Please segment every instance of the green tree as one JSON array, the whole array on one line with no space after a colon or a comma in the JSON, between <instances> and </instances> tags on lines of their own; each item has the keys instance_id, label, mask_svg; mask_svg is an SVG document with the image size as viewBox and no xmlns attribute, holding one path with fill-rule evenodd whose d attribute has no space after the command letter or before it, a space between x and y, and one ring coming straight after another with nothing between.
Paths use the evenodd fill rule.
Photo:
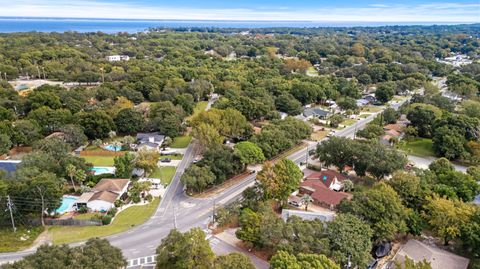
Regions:
<instances>
[{"instance_id":1,"label":"green tree","mask_svg":"<svg viewBox=\"0 0 480 269\"><path fill-rule=\"evenodd\" d=\"M90 139L95 139L99 138L101 139L109 137L109 132L115 129L115 125L113 121L110 116L108 116L105 112L101 111L95 111L91 112L80 112L76 114L76 117L80 126L84 129L85 135Z\"/></svg>"},{"instance_id":2,"label":"green tree","mask_svg":"<svg viewBox=\"0 0 480 269\"><path fill-rule=\"evenodd\" d=\"M344 117L342 115L338 114L333 114L335 115L330 116L328 120L329 120L329 126L335 128L337 128L341 122L342 123L344 121Z\"/></svg>"},{"instance_id":3,"label":"green tree","mask_svg":"<svg viewBox=\"0 0 480 269\"><path fill-rule=\"evenodd\" d=\"M462 242L465 248L471 252L476 255L480 255L480 209L477 207L474 214L472 216L469 221L464 224L461 228L461 236Z\"/></svg>"},{"instance_id":4,"label":"green tree","mask_svg":"<svg viewBox=\"0 0 480 269\"><path fill-rule=\"evenodd\" d=\"M0 134L0 155L2 155L8 153L11 147L12 147L12 143L9 136L5 134Z\"/></svg>"},{"instance_id":5,"label":"green tree","mask_svg":"<svg viewBox=\"0 0 480 269\"><path fill-rule=\"evenodd\" d=\"M176 230L171 230L168 236L162 240L162 242L157 249L157 263L156 268L161 269L207 269L214 268L215 255L212 251L203 231L198 228L194 228L184 234Z\"/></svg>"},{"instance_id":6,"label":"green tree","mask_svg":"<svg viewBox=\"0 0 480 269\"><path fill-rule=\"evenodd\" d=\"M73 187L76 192L76 188L75 184L74 179L77 173L77 168L72 164L68 164L66 167L66 171L71 181Z\"/></svg>"},{"instance_id":7,"label":"green tree","mask_svg":"<svg viewBox=\"0 0 480 269\"><path fill-rule=\"evenodd\" d=\"M237 253L236 252L223 256L218 256L215 260L214 265L215 263L214 269L255 269L255 267L252 263L248 257L241 253Z\"/></svg>"},{"instance_id":8,"label":"green tree","mask_svg":"<svg viewBox=\"0 0 480 269\"><path fill-rule=\"evenodd\" d=\"M216 177L211 171L208 166L202 167L194 164L187 168L181 178L181 182L186 186L187 190L192 190L195 192L200 192L204 191L207 187L215 182Z\"/></svg>"},{"instance_id":9,"label":"green tree","mask_svg":"<svg viewBox=\"0 0 480 269\"><path fill-rule=\"evenodd\" d=\"M342 265L345 265L350 257L353 266L365 267L371 258L370 252L372 248L372 244L370 240L372 236L372 231L368 225L358 218L350 214L339 214L333 221L327 224L327 236L330 242L331 256L334 260Z\"/></svg>"},{"instance_id":10,"label":"green tree","mask_svg":"<svg viewBox=\"0 0 480 269\"><path fill-rule=\"evenodd\" d=\"M258 173L257 178L263 191L265 198L270 199L272 198L278 201L282 204L286 201L290 194L295 190L299 188L300 182L303 176L303 174L295 163L287 159L283 159L275 164L269 162L265 163L263 169Z\"/></svg>"},{"instance_id":11,"label":"green tree","mask_svg":"<svg viewBox=\"0 0 480 269\"><path fill-rule=\"evenodd\" d=\"M137 111L132 108L125 108L120 110L114 119L117 131L124 134L135 134L138 132L143 130L145 125L145 120L141 112Z\"/></svg>"},{"instance_id":12,"label":"green tree","mask_svg":"<svg viewBox=\"0 0 480 269\"><path fill-rule=\"evenodd\" d=\"M438 156L446 157L448 159L455 159L460 157L465 151L464 145L466 142L464 137L459 132L454 129L447 126L442 126L434 131L433 142L433 147L435 151Z\"/></svg>"},{"instance_id":13,"label":"green tree","mask_svg":"<svg viewBox=\"0 0 480 269\"><path fill-rule=\"evenodd\" d=\"M135 163L138 168L144 169L144 171L148 174L149 174L154 171L153 170L157 168L157 165L160 158L160 153L154 150L139 150L135 159Z\"/></svg>"},{"instance_id":14,"label":"green tree","mask_svg":"<svg viewBox=\"0 0 480 269\"><path fill-rule=\"evenodd\" d=\"M379 102L385 103L391 100L395 94L395 90L396 86L394 82L385 82L387 83L382 83L378 85L376 90L375 92L375 96Z\"/></svg>"},{"instance_id":15,"label":"green tree","mask_svg":"<svg viewBox=\"0 0 480 269\"><path fill-rule=\"evenodd\" d=\"M382 127L375 124L368 124L367 127L357 132L357 136L362 137L368 139L377 139L382 135L384 134L384 130Z\"/></svg>"},{"instance_id":16,"label":"green tree","mask_svg":"<svg viewBox=\"0 0 480 269\"><path fill-rule=\"evenodd\" d=\"M321 269L340 269L340 266L334 262L328 259L325 255L313 254L305 254L301 253L296 256L284 251L279 251L270 259L270 269L314 269L312 268Z\"/></svg>"},{"instance_id":17,"label":"green tree","mask_svg":"<svg viewBox=\"0 0 480 269\"><path fill-rule=\"evenodd\" d=\"M398 262L395 262L395 268L398 269L432 269L430 263L425 260L417 262L414 261L407 256L406 255L404 263L402 264Z\"/></svg>"},{"instance_id":18,"label":"green tree","mask_svg":"<svg viewBox=\"0 0 480 269\"><path fill-rule=\"evenodd\" d=\"M239 156L241 161L244 165L260 163L264 161L265 160L265 156L263 154L262 149L255 144L251 142L247 141L243 141L236 144L234 148L234 152Z\"/></svg>"},{"instance_id":19,"label":"green tree","mask_svg":"<svg viewBox=\"0 0 480 269\"><path fill-rule=\"evenodd\" d=\"M339 207L340 212L353 214L366 221L371 227L374 232L374 239L378 241L394 239L397 234L402 232L406 232L407 228L405 220L406 218L406 210L402 203L402 201L393 188L383 183L379 183L373 188L363 192L356 193L351 201L348 200L342 201Z\"/></svg>"},{"instance_id":20,"label":"green tree","mask_svg":"<svg viewBox=\"0 0 480 269\"><path fill-rule=\"evenodd\" d=\"M399 113L394 109L390 107L389 107L385 109L382 114L383 118L383 121L387 123L388 124L392 124L396 123L397 120L399 116Z\"/></svg>"},{"instance_id":21,"label":"green tree","mask_svg":"<svg viewBox=\"0 0 480 269\"><path fill-rule=\"evenodd\" d=\"M205 149L215 147L222 144L224 139L224 137L219 134L219 133L212 125L204 123L200 123L200 124L194 127L192 131L193 136L198 140L203 149Z\"/></svg>"},{"instance_id":22,"label":"green tree","mask_svg":"<svg viewBox=\"0 0 480 269\"><path fill-rule=\"evenodd\" d=\"M71 124L67 124L67 125L60 127L59 131L63 133L64 138L65 142L69 144L74 149L78 147L86 144L88 140L82 129L79 125Z\"/></svg>"},{"instance_id":23,"label":"green tree","mask_svg":"<svg viewBox=\"0 0 480 269\"><path fill-rule=\"evenodd\" d=\"M445 245L448 245L449 241L461 236L461 229L468 223L475 212L475 206L458 201L441 198L436 195L430 198L427 198L427 202L424 207L425 211L424 217L437 235L443 238Z\"/></svg>"},{"instance_id":24,"label":"green tree","mask_svg":"<svg viewBox=\"0 0 480 269\"><path fill-rule=\"evenodd\" d=\"M278 110L286 113L290 115L297 115L301 113L302 111L302 105L295 97L288 93L283 93L275 99L275 105L277 109Z\"/></svg>"},{"instance_id":25,"label":"green tree","mask_svg":"<svg viewBox=\"0 0 480 269\"><path fill-rule=\"evenodd\" d=\"M114 159L115 172L115 176L119 178L130 178L135 167L135 155L128 152L125 154L120 156L116 156Z\"/></svg>"}]
</instances>

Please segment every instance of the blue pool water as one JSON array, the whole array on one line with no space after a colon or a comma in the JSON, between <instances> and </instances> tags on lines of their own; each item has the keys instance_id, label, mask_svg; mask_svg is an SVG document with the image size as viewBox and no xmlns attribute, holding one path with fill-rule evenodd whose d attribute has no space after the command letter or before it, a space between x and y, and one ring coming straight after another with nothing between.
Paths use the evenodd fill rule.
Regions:
<instances>
[{"instance_id":1,"label":"blue pool water","mask_svg":"<svg viewBox=\"0 0 480 269\"><path fill-rule=\"evenodd\" d=\"M122 147L120 146L115 146L111 144L108 145L103 148L110 151L120 151Z\"/></svg>"},{"instance_id":2,"label":"blue pool water","mask_svg":"<svg viewBox=\"0 0 480 269\"><path fill-rule=\"evenodd\" d=\"M111 173L111 174L115 173L115 169L114 168L104 167L93 167L92 170L94 173L94 175L97 175Z\"/></svg>"},{"instance_id":3,"label":"blue pool water","mask_svg":"<svg viewBox=\"0 0 480 269\"><path fill-rule=\"evenodd\" d=\"M55 210L55 212L61 214L72 211L73 210L72 208L73 204L78 198L79 197L67 196L63 196L61 206Z\"/></svg>"}]
</instances>

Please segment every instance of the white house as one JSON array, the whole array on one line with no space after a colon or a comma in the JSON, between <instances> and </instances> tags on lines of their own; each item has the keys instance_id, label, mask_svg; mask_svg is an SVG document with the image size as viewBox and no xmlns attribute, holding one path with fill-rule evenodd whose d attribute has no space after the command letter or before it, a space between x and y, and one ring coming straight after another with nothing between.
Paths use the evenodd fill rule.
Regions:
<instances>
[{"instance_id":1,"label":"white house","mask_svg":"<svg viewBox=\"0 0 480 269\"><path fill-rule=\"evenodd\" d=\"M138 133L136 137L138 142L138 149L155 150L160 151L165 138L165 136L160 134L156 132L152 133Z\"/></svg>"},{"instance_id":2,"label":"white house","mask_svg":"<svg viewBox=\"0 0 480 269\"><path fill-rule=\"evenodd\" d=\"M127 55L109 55L111 56L107 56L106 59L107 61L112 62L125 61L129 61L130 57Z\"/></svg>"},{"instance_id":3,"label":"white house","mask_svg":"<svg viewBox=\"0 0 480 269\"><path fill-rule=\"evenodd\" d=\"M80 198L75 201L75 205L77 209L85 206L93 211L107 211L114 207L115 201L119 199L125 199L130 181L129 179L103 179L95 185L90 192L86 192L82 194Z\"/></svg>"}]
</instances>

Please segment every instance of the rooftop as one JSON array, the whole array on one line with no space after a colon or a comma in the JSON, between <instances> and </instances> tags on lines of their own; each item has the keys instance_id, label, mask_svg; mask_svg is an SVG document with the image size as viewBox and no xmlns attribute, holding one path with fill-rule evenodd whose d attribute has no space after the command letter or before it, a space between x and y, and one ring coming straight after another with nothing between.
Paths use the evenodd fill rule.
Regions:
<instances>
[{"instance_id":1,"label":"rooftop","mask_svg":"<svg viewBox=\"0 0 480 269\"><path fill-rule=\"evenodd\" d=\"M92 191L97 192L105 191L116 192L120 192L127 186L130 181L129 179L107 179L105 178L99 181L92 189Z\"/></svg>"}]
</instances>

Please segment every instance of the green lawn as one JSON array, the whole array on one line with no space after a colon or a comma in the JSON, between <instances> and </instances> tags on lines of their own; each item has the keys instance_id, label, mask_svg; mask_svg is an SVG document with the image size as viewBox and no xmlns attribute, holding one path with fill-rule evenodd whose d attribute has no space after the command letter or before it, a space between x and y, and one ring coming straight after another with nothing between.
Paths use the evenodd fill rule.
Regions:
<instances>
[{"instance_id":1,"label":"green lawn","mask_svg":"<svg viewBox=\"0 0 480 269\"><path fill-rule=\"evenodd\" d=\"M340 124L348 126L352 125L358 121L355 119L346 119Z\"/></svg>"},{"instance_id":2,"label":"green lawn","mask_svg":"<svg viewBox=\"0 0 480 269\"><path fill-rule=\"evenodd\" d=\"M83 214L77 215L74 217L74 219L79 220L91 220L92 218L95 219L99 219L101 218L99 214L97 213L87 213Z\"/></svg>"},{"instance_id":3,"label":"green lawn","mask_svg":"<svg viewBox=\"0 0 480 269\"><path fill-rule=\"evenodd\" d=\"M43 231L43 227L36 227L27 229L19 226L15 234L12 229L13 228L7 227L2 227L0 230L0 252L13 252L22 250L27 248L31 246L35 240ZM21 240L22 237L26 238L28 240Z\"/></svg>"},{"instance_id":4,"label":"green lawn","mask_svg":"<svg viewBox=\"0 0 480 269\"><path fill-rule=\"evenodd\" d=\"M147 221L156 210L161 199L156 198L152 203L145 205L132 206L117 214L116 218L114 220L110 225L102 226L86 226L82 227L78 226L54 226L49 229L49 233L53 240L54 244L63 244L84 241L94 237L103 237L122 232Z\"/></svg>"},{"instance_id":5,"label":"green lawn","mask_svg":"<svg viewBox=\"0 0 480 269\"><path fill-rule=\"evenodd\" d=\"M192 137L187 135L187 136L174 137L173 142L170 146L170 147L175 148L186 148L190 142L192 138Z\"/></svg>"},{"instance_id":6,"label":"green lawn","mask_svg":"<svg viewBox=\"0 0 480 269\"><path fill-rule=\"evenodd\" d=\"M363 114L359 115L359 117L363 119L368 117L372 114Z\"/></svg>"},{"instance_id":7,"label":"green lawn","mask_svg":"<svg viewBox=\"0 0 480 269\"><path fill-rule=\"evenodd\" d=\"M94 166L114 166L114 156L80 156L86 160L86 162L94 164L92 165Z\"/></svg>"},{"instance_id":8,"label":"green lawn","mask_svg":"<svg viewBox=\"0 0 480 269\"><path fill-rule=\"evenodd\" d=\"M149 177L154 178L160 178L162 182L162 184L167 185L170 183L176 171L176 167L172 166L161 166L163 167L159 167L153 171L153 173L149 175Z\"/></svg>"},{"instance_id":9,"label":"green lawn","mask_svg":"<svg viewBox=\"0 0 480 269\"><path fill-rule=\"evenodd\" d=\"M366 106L361 109L362 112L366 112L375 113L380 111L384 108L383 107L377 106Z\"/></svg>"},{"instance_id":10,"label":"green lawn","mask_svg":"<svg viewBox=\"0 0 480 269\"><path fill-rule=\"evenodd\" d=\"M435 156L435 154L433 148L433 144L431 139L422 138L418 138L410 141L403 141L406 143L400 145L400 148L408 154L409 154L422 157Z\"/></svg>"},{"instance_id":11,"label":"green lawn","mask_svg":"<svg viewBox=\"0 0 480 269\"><path fill-rule=\"evenodd\" d=\"M174 155L163 155L159 158L161 159L170 158L172 160L181 160L183 159L183 155L181 154L178 154Z\"/></svg>"}]
</instances>

